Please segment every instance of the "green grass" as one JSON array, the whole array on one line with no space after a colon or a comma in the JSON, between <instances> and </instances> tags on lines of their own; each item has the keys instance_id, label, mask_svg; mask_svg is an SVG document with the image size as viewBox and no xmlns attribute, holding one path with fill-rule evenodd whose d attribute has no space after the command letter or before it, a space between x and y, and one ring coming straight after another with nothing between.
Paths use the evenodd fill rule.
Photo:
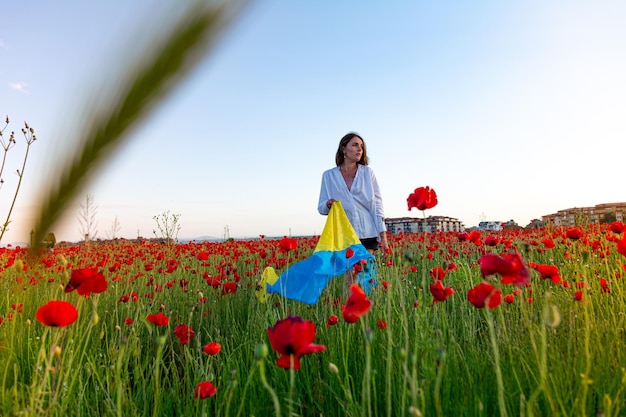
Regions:
<instances>
[{"instance_id":1,"label":"green grass","mask_svg":"<svg viewBox=\"0 0 626 417\"><path fill-rule=\"evenodd\" d=\"M96 416L210 415L223 416L275 415L374 416L416 415L435 416L537 416L624 415L625 363L623 257L615 251L603 258L586 243L560 239L557 248L542 252L527 244L535 236L528 232L507 235L528 262L556 264L569 287L542 279L532 270L532 280L510 304L504 302L494 310L477 309L466 300L466 291L482 280L476 261L484 251L502 252L503 247L488 248L457 241L454 235L426 235L426 240L439 246L430 260L422 235L407 235L393 241L393 255L379 260L378 277L382 284L369 296L375 305L354 325L341 320L342 277L333 280L316 305L308 305L274 296L264 305L255 298L256 285L266 265L281 269L310 255L316 239L300 239L298 254L278 252L278 242L268 240L163 246L154 244L109 244L56 249L44 257L54 260L49 267L23 250L4 250L0 258L2 291L0 337L1 414L5 415ZM275 365L276 354L269 347L266 329L288 315L298 315L317 324L316 343L326 345L326 351L302 357L302 370L290 372ZM62 291L72 269L97 265L109 281L108 291L87 298ZM50 299L68 300L78 308L79 320L66 328L48 328L35 320L36 310ZM459 268L449 272L443 282L457 291L445 301L434 305L428 289L430 268L452 262ZM213 381L218 395L202 400L194 399L194 386L201 381ZM239 279L235 295L211 286L202 278L205 273L226 282ZM173 333L176 324L191 325L196 335L183 347ZM147 315L161 311L171 318L168 326L158 327L146 320ZM217 356L204 355L202 347L213 340L223 346ZM605 250L613 247L600 228L591 228L588 235L602 240ZM137 292L138 301L119 302L121 295ZM487 277L507 294L516 288L499 285L497 277ZM25 269L9 265L11 257L24 261ZM325 327L330 315L339 315L339 324ZM608 279L610 292L603 292L598 278ZM573 294L583 285L584 301L576 301ZM164 270L172 259L179 264L170 274ZM198 261L199 251L210 253L208 261ZM256 255L262 247L269 253L265 260ZM383 331L376 326L381 318L388 324ZM264 345L270 352L265 356L258 353ZM20 312L11 306L22 303ZM289 258L282 268L280 258ZM532 233L557 233L546 230Z\"/></svg>"}]
</instances>

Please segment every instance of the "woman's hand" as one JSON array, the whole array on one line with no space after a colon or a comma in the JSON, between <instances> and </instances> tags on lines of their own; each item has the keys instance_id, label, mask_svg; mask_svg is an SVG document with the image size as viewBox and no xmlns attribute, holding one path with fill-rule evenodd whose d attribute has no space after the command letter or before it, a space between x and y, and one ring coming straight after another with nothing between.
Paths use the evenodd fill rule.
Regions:
<instances>
[{"instance_id":1,"label":"woman's hand","mask_svg":"<svg viewBox=\"0 0 626 417\"><path fill-rule=\"evenodd\" d=\"M387 255L388 248L389 248L388 244L387 233L385 232L381 232L380 235L379 246L381 250L383 256Z\"/></svg>"},{"instance_id":2,"label":"woman's hand","mask_svg":"<svg viewBox=\"0 0 626 417\"><path fill-rule=\"evenodd\" d=\"M332 199L329 199L326 203L327 209L328 207L329 211L332 205L336 200L331 198Z\"/></svg>"}]
</instances>

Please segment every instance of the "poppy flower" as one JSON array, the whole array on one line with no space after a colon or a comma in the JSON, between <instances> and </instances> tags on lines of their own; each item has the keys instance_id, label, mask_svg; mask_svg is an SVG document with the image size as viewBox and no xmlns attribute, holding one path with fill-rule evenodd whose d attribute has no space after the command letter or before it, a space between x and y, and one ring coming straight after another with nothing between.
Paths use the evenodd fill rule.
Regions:
<instances>
[{"instance_id":1,"label":"poppy flower","mask_svg":"<svg viewBox=\"0 0 626 417\"><path fill-rule=\"evenodd\" d=\"M492 285L484 282L482 282L467 292L467 300L477 308L482 308L486 307L493 309L499 306L501 302L501 291Z\"/></svg>"},{"instance_id":2,"label":"poppy flower","mask_svg":"<svg viewBox=\"0 0 626 417\"><path fill-rule=\"evenodd\" d=\"M353 323L357 322L359 318L367 313L370 309L373 303L367 297L363 289L357 284L351 284L350 289L350 295L345 305L341 307L344 320L349 323Z\"/></svg>"},{"instance_id":3,"label":"poppy flower","mask_svg":"<svg viewBox=\"0 0 626 417\"><path fill-rule=\"evenodd\" d=\"M506 303L510 304L514 302L515 296L513 293L512 293L505 295L503 298Z\"/></svg>"},{"instance_id":4,"label":"poppy flower","mask_svg":"<svg viewBox=\"0 0 626 417\"><path fill-rule=\"evenodd\" d=\"M337 324L338 320L338 317L335 315L331 315L327 320L326 327L328 328L332 326Z\"/></svg>"},{"instance_id":5,"label":"poppy flower","mask_svg":"<svg viewBox=\"0 0 626 417\"><path fill-rule=\"evenodd\" d=\"M497 237L493 235L488 235L485 239L484 241L485 245L490 246L496 246L500 243L500 239Z\"/></svg>"},{"instance_id":6,"label":"poppy flower","mask_svg":"<svg viewBox=\"0 0 626 417\"><path fill-rule=\"evenodd\" d=\"M137 293L133 291L131 293L120 296L121 297L117 300L120 302L124 303L133 300L131 301L135 302L137 301L139 297Z\"/></svg>"},{"instance_id":7,"label":"poppy flower","mask_svg":"<svg viewBox=\"0 0 626 417\"><path fill-rule=\"evenodd\" d=\"M617 244L617 251L624 256L626 256L626 235L625 237L618 241Z\"/></svg>"},{"instance_id":8,"label":"poppy flower","mask_svg":"<svg viewBox=\"0 0 626 417\"><path fill-rule=\"evenodd\" d=\"M579 240L583 235L583 233L581 229L577 227L571 227L573 228L569 228L566 232L566 237L571 240Z\"/></svg>"},{"instance_id":9,"label":"poppy flower","mask_svg":"<svg viewBox=\"0 0 626 417\"><path fill-rule=\"evenodd\" d=\"M626 225L622 222L615 221L610 224L610 230L614 233L619 234L623 233L626 228Z\"/></svg>"},{"instance_id":10,"label":"poppy flower","mask_svg":"<svg viewBox=\"0 0 626 417\"><path fill-rule=\"evenodd\" d=\"M383 319L379 319L377 322L377 327L381 330L383 330L387 328L387 324L385 320Z\"/></svg>"},{"instance_id":11,"label":"poppy flower","mask_svg":"<svg viewBox=\"0 0 626 417\"><path fill-rule=\"evenodd\" d=\"M316 334L316 327L314 323L297 316L289 316L290 317L277 321L275 325L267 329L267 334L273 349L280 355L276 361L277 366L287 369L291 368L293 361L293 367L296 371L300 369L300 358L305 355L323 351L327 348L323 345L312 344Z\"/></svg>"},{"instance_id":12,"label":"poppy flower","mask_svg":"<svg viewBox=\"0 0 626 417\"><path fill-rule=\"evenodd\" d=\"M221 350L221 345L218 343L214 342L210 342L203 347L203 352L208 355L213 356L217 355Z\"/></svg>"},{"instance_id":13,"label":"poppy flower","mask_svg":"<svg viewBox=\"0 0 626 417\"><path fill-rule=\"evenodd\" d=\"M443 282L439 280L434 284L430 284L430 291L434 299L434 303L441 302L445 301L449 296L455 293L454 289L451 287L444 287Z\"/></svg>"},{"instance_id":14,"label":"poppy flower","mask_svg":"<svg viewBox=\"0 0 626 417\"><path fill-rule=\"evenodd\" d=\"M222 284L222 295L225 295L230 293L235 294L237 291L237 283L235 282L227 282Z\"/></svg>"},{"instance_id":15,"label":"poppy flower","mask_svg":"<svg viewBox=\"0 0 626 417\"><path fill-rule=\"evenodd\" d=\"M279 248L281 252L286 252L293 251L297 250L297 243L296 239L287 237L285 236L280 240L279 244Z\"/></svg>"},{"instance_id":16,"label":"poppy flower","mask_svg":"<svg viewBox=\"0 0 626 417\"><path fill-rule=\"evenodd\" d=\"M553 283L558 284L560 280L559 270L557 266L549 265L537 264L532 267L541 274L541 279L550 279Z\"/></svg>"},{"instance_id":17,"label":"poppy flower","mask_svg":"<svg viewBox=\"0 0 626 417\"><path fill-rule=\"evenodd\" d=\"M482 246L482 236L480 231L476 230L472 230L469 234L468 236L468 240L475 244L477 246Z\"/></svg>"},{"instance_id":18,"label":"poppy flower","mask_svg":"<svg viewBox=\"0 0 626 417\"><path fill-rule=\"evenodd\" d=\"M78 314L77 309L71 303L64 301L55 301L53 300L42 306L36 311L36 319L44 325L54 327L62 327L67 326L73 323L77 320Z\"/></svg>"},{"instance_id":19,"label":"poppy flower","mask_svg":"<svg viewBox=\"0 0 626 417\"><path fill-rule=\"evenodd\" d=\"M430 186L424 187L419 187L414 190L414 192L409 195L407 199L408 207L409 212L414 207L421 211L432 208L436 206L438 202L436 193L434 189L430 189Z\"/></svg>"},{"instance_id":20,"label":"poppy flower","mask_svg":"<svg viewBox=\"0 0 626 417\"><path fill-rule=\"evenodd\" d=\"M159 312L158 314L150 314L147 316L147 320L152 323L158 326L167 326L169 322L169 317L165 316L163 312Z\"/></svg>"},{"instance_id":21,"label":"poppy flower","mask_svg":"<svg viewBox=\"0 0 626 417\"><path fill-rule=\"evenodd\" d=\"M204 381L197 384L194 390L194 397L197 399L205 399L216 395L216 389L213 383L208 381Z\"/></svg>"},{"instance_id":22,"label":"poppy flower","mask_svg":"<svg viewBox=\"0 0 626 417\"><path fill-rule=\"evenodd\" d=\"M503 258L497 255L491 254L483 255L479 260L480 267L482 276L484 277L495 274L501 274L501 282L504 284L514 284L518 286L522 286L527 285L530 281L530 274L523 261L518 253L512 253Z\"/></svg>"},{"instance_id":23,"label":"poppy flower","mask_svg":"<svg viewBox=\"0 0 626 417\"><path fill-rule=\"evenodd\" d=\"M191 326L189 326L185 324L179 324L181 325L176 326L174 330L174 334L179 340L182 346L188 344L191 339L194 335L195 334Z\"/></svg>"},{"instance_id":24,"label":"poppy flower","mask_svg":"<svg viewBox=\"0 0 626 417\"><path fill-rule=\"evenodd\" d=\"M66 285L64 290L67 294L75 289L79 295L89 296L92 293L101 293L107 290L108 284L102 273L96 268L83 268L81 269L73 270L71 274L69 282Z\"/></svg>"},{"instance_id":25,"label":"poppy flower","mask_svg":"<svg viewBox=\"0 0 626 417\"><path fill-rule=\"evenodd\" d=\"M443 269L442 267L433 267L430 272L430 275L432 279L436 281L439 280L443 280L445 277L448 271Z\"/></svg>"}]
</instances>

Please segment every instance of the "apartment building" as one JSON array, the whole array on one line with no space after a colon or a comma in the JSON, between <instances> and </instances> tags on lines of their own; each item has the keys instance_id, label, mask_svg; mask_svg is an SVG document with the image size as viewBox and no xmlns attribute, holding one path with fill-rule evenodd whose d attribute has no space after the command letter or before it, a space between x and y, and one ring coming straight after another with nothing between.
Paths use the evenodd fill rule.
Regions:
<instances>
[{"instance_id":1,"label":"apartment building","mask_svg":"<svg viewBox=\"0 0 626 417\"><path fill-rule=\"evenodd\" d=\"M458 219L444 216L430 216L426 218L403 217L401 218L388 218L384 220L389 234L403 233L432 232L449 232L447 231L460 232L466 229L464 226Z\"/></svg>"},{"instance_id":2,"label":"apartment building","mask_svg":"<svg viewBox=\"0 0 626 417\"><path fill-rule=\"evenodd\" d=\"M599 204L592 207L571 208L562 210L552 214L542 216L543 225L566 226L572 226L584 224L590 224L617 221L622 222L626 220L626 201L619 203L611 203Z\"/></svg>"}]
</instances>

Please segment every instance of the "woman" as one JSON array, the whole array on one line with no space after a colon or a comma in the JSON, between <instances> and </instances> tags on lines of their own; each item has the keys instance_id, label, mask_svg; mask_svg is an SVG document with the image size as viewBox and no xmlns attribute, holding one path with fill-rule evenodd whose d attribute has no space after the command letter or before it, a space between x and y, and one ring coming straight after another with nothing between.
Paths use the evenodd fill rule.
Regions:
<instances>
[{"instance_id":1,"label":"woman","mask_svg":"<svg viewBox=\"0 0 626 417\"><path fill-rule=\"evenodd\" d=\"M373 170L369 167L365 143L359 135L351 132L347 134L340 140L335 159L337 166L324 172L323 174L318 207L320 214L327 215L334 201L340 200L349 220L361 242L372 254L380 247L384 255L388 245L382 200L379 187Z\"/></svg>"}]
</instances>

